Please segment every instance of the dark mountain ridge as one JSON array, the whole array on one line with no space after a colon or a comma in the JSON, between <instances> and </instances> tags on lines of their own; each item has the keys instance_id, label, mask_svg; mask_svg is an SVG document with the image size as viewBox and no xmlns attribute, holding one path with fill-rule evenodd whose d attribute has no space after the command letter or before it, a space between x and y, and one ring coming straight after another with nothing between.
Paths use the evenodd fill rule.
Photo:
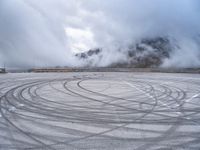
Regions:
<instances>
[{"instance_id":1,"label":"dark mountain ridge","mask_svg":"<svg viewBox=\"0 0 200 150\"><path fill-rule=\"evenodd\" d=\"M169 39L165 37L155 37L157 38L152 38L144 39L134 44L130 44L127 48L126 50L120 49L118 51L126 56L126 61L121 61L110 64L108 67L140 67L144 68L151 67L156 67L160 66L163 62L163 60L170 57L170 53L172 52L173 48L173 47ZM95 56L101 58L104 53L105 49L95 48L97 49L92 49L83 53L79 53L75 55L78 59L87 60ZM88 67L91 64L87 64Z\"/></svg>"}]
</instances>

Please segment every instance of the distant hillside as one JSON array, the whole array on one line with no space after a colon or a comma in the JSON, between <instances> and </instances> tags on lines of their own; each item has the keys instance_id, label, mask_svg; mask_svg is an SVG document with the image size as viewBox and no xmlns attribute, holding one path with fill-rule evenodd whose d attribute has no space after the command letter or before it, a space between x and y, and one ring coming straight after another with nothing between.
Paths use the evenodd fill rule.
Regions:
<instances>
[{"instance_id":1,"label":"distant hillside","mask_svg":"<svg viewBox=\"0 0 200 150\"><path fill-rule=\"evenodd\" d=\"M140 67L144 68L151 67L156 67L160 66L165 58L169 58L170 57L170 53L172 50L172 46L169 39L164 37L155 37L157 38L145 39L144 39L139 42L138 43L129 45L127 49L125 50L121 50L122 53L126 56L127 60L127 61L123 62L119 62L113 63L108 67L136 67L140 68ZM98 48L96 49L90 50L86 52L82 53L79 53L74 56L78 57L80 59L84 60L88 60L92 57L99 57L99 59L103 55L105 50L103 49ZM88 66L91 64L87 64ZM90 60L89 63L90 61L92 65L92 63Z\"/></svg>"}]
</instances>

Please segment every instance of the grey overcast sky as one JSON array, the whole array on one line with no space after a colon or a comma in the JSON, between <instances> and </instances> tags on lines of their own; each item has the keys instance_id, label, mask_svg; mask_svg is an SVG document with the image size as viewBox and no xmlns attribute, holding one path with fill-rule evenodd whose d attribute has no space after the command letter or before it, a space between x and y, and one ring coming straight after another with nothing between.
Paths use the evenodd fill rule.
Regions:
<instances>
[{"instance_id":1,"label":"grey overcast sky","mask_svg":"<svg viewBox=\"0 0 200 150\"><path fill-rule=\"evenodd\" d=\"M170 59L164 61L164 66L196 67L200 66L200 0L0 0L0 66L5 63L10 67L21 67L62 66L82 66L82 62L73 57L74 53L81 52L93 48L100 47L104 48L106 52L103 57L107 58L103 62L99 62L98 66L106 66L113 62L125 59L123 53L116 51L118 47L125 47L129 43L137 41L144 38L151 38L161 36L167 36L174 40L180 49L174 50ZM115 52L115 57L112 56Z\"/></svg>"}]
</instances>

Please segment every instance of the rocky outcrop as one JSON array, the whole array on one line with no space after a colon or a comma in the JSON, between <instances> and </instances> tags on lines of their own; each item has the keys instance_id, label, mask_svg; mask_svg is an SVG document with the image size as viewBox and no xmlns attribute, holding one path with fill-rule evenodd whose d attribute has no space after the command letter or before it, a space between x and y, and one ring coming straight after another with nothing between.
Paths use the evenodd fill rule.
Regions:
<instances>
[{"instance_id":1,"label":"rocky outcrop","mask_svg":"<svg viewBox=\"0 0 200 150\"><path fill-rule=\"evenodd\" d=\"M164 37L158 37L154 38L144 39L134 44L129 45L127 49L126 50L120 49L120 53L122 53L127 57L127 61L113 63L108 67L139 67L143 68L152 67L156 67L160 66L165 58L169 58L170 57L170 53L172 50L172 46L169 39ZM104 49L99 49L90 50L84 53L82 53L76 54L76 58L77 57L80 59L86 60L93 56L97 56L102 57Z\"/></svg>"}]
</instances>

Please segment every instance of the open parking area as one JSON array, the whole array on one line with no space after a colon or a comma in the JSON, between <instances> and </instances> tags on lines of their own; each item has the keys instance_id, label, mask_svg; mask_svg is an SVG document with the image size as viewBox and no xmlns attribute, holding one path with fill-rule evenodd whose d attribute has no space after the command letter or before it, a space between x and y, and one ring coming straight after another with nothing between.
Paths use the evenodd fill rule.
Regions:
<instances>
[{"instance_id":1,"label":"open parking area","mask_svg":"<svg viewBox=\"0 0 200 150\"><path fill-rule=\"evenodd\" d=\"M187 149L194 150L198 150L200 146L200 74L140 73L119 73L115 72L109 73L88 73L84 73L36 73L4 74L0 75L0 149L6 150L9 149L17 150L26 149L51 149L55 150L60 149L87 149L130 150L173 149L180 150Z\"/></svg>"}]
</instances>

